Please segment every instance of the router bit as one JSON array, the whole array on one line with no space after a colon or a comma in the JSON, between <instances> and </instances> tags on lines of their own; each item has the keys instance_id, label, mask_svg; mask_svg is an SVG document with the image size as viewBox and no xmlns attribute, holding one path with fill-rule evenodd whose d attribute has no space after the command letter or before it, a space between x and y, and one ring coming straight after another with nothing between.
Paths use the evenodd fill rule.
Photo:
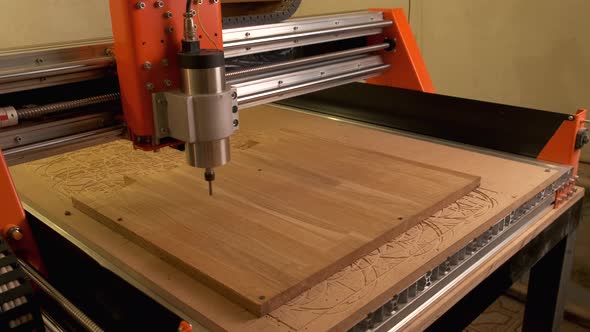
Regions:
<instances>
[{"instance_id":1,"label":"router bit","mask_svg":"<svg viewBox=\"0 0 590 332\"><path fill-rule=\"evenodd\" d=\"M205 172L205 180L208 182L209 186L209 195L212 196L213 194L213 182L215 179L215 172L213 169L209 168L207 168Z\"/></svg>"}]
</instances>

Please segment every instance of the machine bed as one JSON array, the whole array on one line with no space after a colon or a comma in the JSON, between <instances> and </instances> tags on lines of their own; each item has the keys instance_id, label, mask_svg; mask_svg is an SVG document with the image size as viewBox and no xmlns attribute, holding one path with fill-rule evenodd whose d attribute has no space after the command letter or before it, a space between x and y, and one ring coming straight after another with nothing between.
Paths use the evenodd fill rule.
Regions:
<instances>
[{"instance_id":1,"label":"machine bed","mask_svg":"<svg viewBox=\"0 0 590 332\"><path fill-rule=\"evenodd\" d=\"M133 150L127 142L118 141L13 167L11 171L21 198L28 212L105 267L183 319L209 330L261 331L346 330L352 328L386 330L394 327L411 330L428 326L480 282L491 274L582 197L584 190L578 189L567 203L554 211L551 204L555 199L555 189L568 184L572 172L571 168L389 129L277 106L261 106L241 112L243 127L236 140L280 128L300 131L415 161L481 176L480 188L363 258L263 318L257 318L211 289L72 207L71 197L85 191L116 192L125 186L124 177L157 174L184 163L183 154L173 149L167 149L151 154ZM395 139L395 144L386 147L379 143L384 136ZM92 167L101 162L105 167Z\"/></svg>"}]
</instances>

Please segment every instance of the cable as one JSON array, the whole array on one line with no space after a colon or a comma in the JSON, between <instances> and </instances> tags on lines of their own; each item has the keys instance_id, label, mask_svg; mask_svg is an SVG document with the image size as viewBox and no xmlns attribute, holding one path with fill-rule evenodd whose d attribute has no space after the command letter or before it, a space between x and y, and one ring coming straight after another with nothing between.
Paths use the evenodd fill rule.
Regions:
<instances>
[{"instance_id":1,"label":"cable","mask_svg":"<svg viewBox=\"0 0 590 332\"><path fill-rule=\"evenodd\" d=\"M220 50L216 42L209 34L205 29L202 23L200 16L200 8L198 4L196 8L196 11L197 21L199 25L199 27L205 35L210 42L214 45L215 49Z\"/></svg>"}]
</instances>

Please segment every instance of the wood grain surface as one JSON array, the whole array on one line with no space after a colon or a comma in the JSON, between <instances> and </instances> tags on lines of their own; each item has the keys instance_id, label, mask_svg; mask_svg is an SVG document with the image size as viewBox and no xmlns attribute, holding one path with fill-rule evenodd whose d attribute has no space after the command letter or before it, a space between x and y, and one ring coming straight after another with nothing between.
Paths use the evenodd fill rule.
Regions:
<instances>
[{"instance_id":1,"label":"wood grain surface","mask_svg":"<svg viewBox=\"0 0 590 332\"><path fill-rule=\"evenodd\" d=\"M257 315L267 314L398 235L475 189L480 184L478 177L398 158L393 156L290 130L273 130L248 141L247 147L234 151L231 163L224 167L215 182L215 195L210 197L198 170L188 167L146 178L135 178L116 195L84 194L74 196L73 201L76 208L189 273Z\"/></svg>"},{"instance_id":2,"label":"wood grain surface","mask_svg":"<svg viewBox=\"0 0 590 332\"><path fill-rule=\"evenodd\" d=\"M404 233L346 267L266 316L258 318L197 280L91 218L73 208L70 197L84 193L102 193L115 195L125 187L124 176L137 178L170 172L184 165L184 154L167 148L156 154L137 151L126 141L119 141L13 167L11 171L20 195L27 209L92 256L102 265L112 270L130 283L193 324L198 331L202 328L216 331L343 331L350 328L399 292L515 209L565 173L563 168L494 155L349 124L334 120L268 106L261 106L241 112L241 129L231 144L235 150L247 147L249 138L261 136L268 130L291 129L388 154L392 153L402 158L481 176L481 187L467 196L439 211ZM393 139L388 146L379 143L384 139ZM223 178L223 169L218 175Z\"/></svg>"}]
</instances>

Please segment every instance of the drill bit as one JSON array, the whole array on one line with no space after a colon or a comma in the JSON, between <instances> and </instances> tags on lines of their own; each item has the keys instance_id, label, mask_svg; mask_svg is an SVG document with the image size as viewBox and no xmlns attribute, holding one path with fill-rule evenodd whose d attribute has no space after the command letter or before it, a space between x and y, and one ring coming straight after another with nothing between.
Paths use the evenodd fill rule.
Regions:
<instances>
[{"instance_id":1,"label":"drill bit","mask_svg":"<svg viewBox=\"0 0 590 332\"><path fill-rule=\"evenodd\" d=\"M209 187L209 195L212 196L213 196L213 182L215 179L215 173L213 169L209 168L208 167L205 171L205 179L208 183Z\"/></svg>"}]
</instances>

